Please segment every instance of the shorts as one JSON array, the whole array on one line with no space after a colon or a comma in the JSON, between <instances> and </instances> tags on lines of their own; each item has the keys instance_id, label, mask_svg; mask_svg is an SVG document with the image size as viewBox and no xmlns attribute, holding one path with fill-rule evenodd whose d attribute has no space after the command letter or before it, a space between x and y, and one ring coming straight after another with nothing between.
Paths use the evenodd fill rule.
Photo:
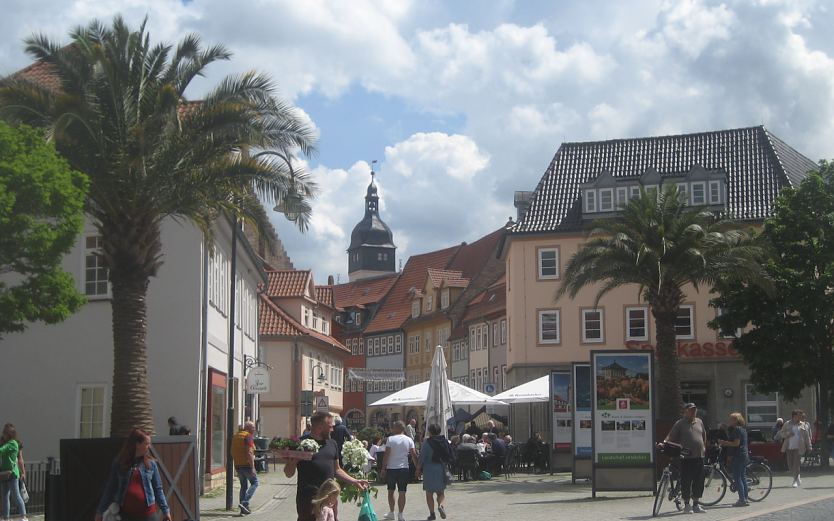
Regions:
<instances>
[{"instance_id":1,"label":"shorts","mask_svg":"<svg viewBox=\"0 0 834 521\"><path fill-rule=\"evenodd\" d=\"M409 479L409 468L404 468L402 469L386 469L386 477L387 489L390 491L397 489L401 492L405 493Z\"/></svg>"}]
</instances>

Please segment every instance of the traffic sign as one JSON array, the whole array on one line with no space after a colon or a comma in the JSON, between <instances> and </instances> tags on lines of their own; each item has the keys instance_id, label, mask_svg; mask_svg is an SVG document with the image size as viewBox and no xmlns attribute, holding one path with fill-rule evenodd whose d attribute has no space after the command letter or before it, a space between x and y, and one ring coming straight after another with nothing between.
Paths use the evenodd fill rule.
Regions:
<instances>
[{"instance_id":1,"label":"traffic sign","mask_svg":"<svg viewBox=\"0 0 834 521\"><path fill-rule=\"evenodd\" d=\"M313 391L309 391L301 390L301 416L311 416L313 412L314 400Z\"/></svg>"},{"instance_id":2,"label":"traffic sign","mask_svg":"<svg viewBox=\"0 0 834 521\"><path fill-rule=\"evenodd\" d=\"M486 384L485 387L485 394L490 395L490 396L495 394L495 384Z\"/></svg>"},{"instance_id":3,"label":"traffic sign","mask_svg":"<svg viewBox=\"0 0 834 521\"><path fill-rule=\"evenodd\" d=\"M321 396L316 398L316 412L329 412L329 396Z\"/></svg>"}]
</instances>

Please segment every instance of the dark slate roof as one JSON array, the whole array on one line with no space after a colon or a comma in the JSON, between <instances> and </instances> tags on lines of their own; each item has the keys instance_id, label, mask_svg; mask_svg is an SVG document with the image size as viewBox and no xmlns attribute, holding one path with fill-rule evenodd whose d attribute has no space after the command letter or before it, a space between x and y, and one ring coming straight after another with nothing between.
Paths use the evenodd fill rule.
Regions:
<instances>
[{"instance_id":1,"label":"dark slate roof","mask_svg":"<svg viewBox=\"0 0 834 521\"><path fill-rule=\"evenodd\" d=\"M523 216L511 229L510 233L533 233L583 230L587 221L583 220L579 184L594 181L603 171L609 171L614 178L639 178L648 168L654 168L663 177L681 176L697 165L709 170L723 170L728 176L727 194L728 198L727 217L738 220L760 220L771 216L773 202L783 188L789 186L797 188L809 170L815 170L817 165L772 134L762 126L694 134L562 144L535 190Z\"/></svg>"}]
</instances>

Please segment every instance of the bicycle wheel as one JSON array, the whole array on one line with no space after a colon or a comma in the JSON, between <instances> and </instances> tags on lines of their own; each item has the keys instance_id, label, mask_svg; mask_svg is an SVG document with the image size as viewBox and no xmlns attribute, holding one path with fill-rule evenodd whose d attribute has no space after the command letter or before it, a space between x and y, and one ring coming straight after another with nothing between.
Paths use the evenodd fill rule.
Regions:
<instances>
[{"instance_id":1,"label":"bicycle wheel","mask_svg":"<svg viewBox=\"0 0 834 521\"><path fill-rule=\"evenodd\" d=\"M727 488L727 481L725 477L716 466L705 466L704 471L704 491L700 503L706 506L713 506L720 502L725 496Z\"/></svg>"},{"instance_id":2,"label":"bicycle wheel","mask_svg":"<svg viewBox=\"0 0 834 521\"><path fill-rule=\"evenodd\" d=\"M749 489L748 492L748 500L756 502L761 501L769 495L772 487L772 473L769 467L761 463L752 463L747 466L747 481Z\"/></svg>"},{"instance_id":3,"label":"bicycle wheel","mask_svg":"<svg viewBox=\"0 0 834 521\"><path fill-rule=\"evenodd\" d=\"M670 482L670 476L668 473L664 473L661 479L655 499L653 508L652 517L658 516L662 504L665 498L669 494Z\"/></svg>"}]
</instances>

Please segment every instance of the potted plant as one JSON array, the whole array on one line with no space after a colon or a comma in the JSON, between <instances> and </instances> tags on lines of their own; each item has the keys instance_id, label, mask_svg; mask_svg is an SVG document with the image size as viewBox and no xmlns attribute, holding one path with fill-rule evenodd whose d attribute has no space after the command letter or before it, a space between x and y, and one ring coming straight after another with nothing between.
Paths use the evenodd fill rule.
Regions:
<instances>
[{"instance_id":1,"label":"potted plant","mask_svg":"<svg viewBox=\"0 0 834 521\"><path fill-rule=\"evenodd\" d=\"M319 448L318 443L312 439L301 440L296 437L292 436L285 438L274 438L270 443L270 447L275 453L277 457L285 459L291 457L296 459L311 460L314 454L318 452Z\"/></svg>"}]
</instances>

